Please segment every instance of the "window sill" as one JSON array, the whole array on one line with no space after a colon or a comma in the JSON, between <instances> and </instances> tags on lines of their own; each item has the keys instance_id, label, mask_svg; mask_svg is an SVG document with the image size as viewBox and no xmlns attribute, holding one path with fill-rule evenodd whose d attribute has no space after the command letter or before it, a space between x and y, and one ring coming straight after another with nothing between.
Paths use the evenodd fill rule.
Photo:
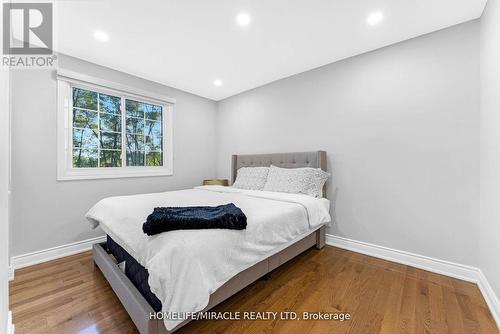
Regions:
<instances>
[{"instance_id":1,"label":"window sill","mask_svg":"<svg viewBox=\"0 0 500 334\"><path fill-rule=\"evenodd\" d=\"M173 176L173 171L168 168L142 168L144 167L136 168L110 168L110 170L97 169L91 168L68 169L58 174L57 181L84 180L101 179L124 178L149 177L164 176Z\"/></svg>"}]
</instances>

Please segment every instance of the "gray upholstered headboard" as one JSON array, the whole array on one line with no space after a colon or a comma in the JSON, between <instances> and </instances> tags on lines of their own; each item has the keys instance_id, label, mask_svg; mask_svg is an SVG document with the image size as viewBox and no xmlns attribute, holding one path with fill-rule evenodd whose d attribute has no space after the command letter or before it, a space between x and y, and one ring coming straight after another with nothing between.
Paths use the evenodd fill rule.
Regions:
<instances>
[{"instance_id":1,"label":"gray upholstered headboard","mask_svg":"<svg viewBox=\"0 0 500 334\"><path fill-rule=\"evenodd\" d=\"M234 183L238 169L242 167L257 167L274 165L275 166L285 168L296 168L305 167L320 168L325 171L327 167L327 159L325 151L315 151L311 152L278 153L266 154L238 155L232 155L231 180ZM323 196L326 197L326 183L323 192Z\"/></svg>"}]
</instances>

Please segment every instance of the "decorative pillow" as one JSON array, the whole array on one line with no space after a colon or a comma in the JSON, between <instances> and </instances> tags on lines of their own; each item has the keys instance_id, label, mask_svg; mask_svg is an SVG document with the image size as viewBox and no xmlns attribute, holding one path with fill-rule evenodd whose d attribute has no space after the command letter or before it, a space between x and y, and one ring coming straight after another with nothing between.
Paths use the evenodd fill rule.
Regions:
<instances>
[{"instance_id":1,"label":"decorative pillow","mask_svg":"<svg viewBox=\"0 0 500 334\"><path fill-rule=\"evenodd\" d=\"M237 172L237 176L235 181L233 187L242 189L253 190L263 190L264 186L266 182L269 170L269 167L241 167Z\"/></svg>"},{"instance_id":2,"label":"decorative pillow","mask_svg":"<svg viewBox=\"0 0 500 334\"><path fill-rule=\"evenodd\" d=\"M303 168L282 168L274 166L270 166L268 177L263 190L265 191L269 191L304 194L315 197L322 197L322 189L330 174L320 169L307 167Z\"/></svg>"}]
</instances>

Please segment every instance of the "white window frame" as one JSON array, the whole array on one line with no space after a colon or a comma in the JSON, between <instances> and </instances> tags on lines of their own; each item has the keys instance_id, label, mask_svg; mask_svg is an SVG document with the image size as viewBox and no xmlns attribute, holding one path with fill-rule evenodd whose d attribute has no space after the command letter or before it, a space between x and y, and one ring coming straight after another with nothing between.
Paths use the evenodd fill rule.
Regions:
<instances>
[{"instance_id":1,"label":"white window frame","mask_svg":"<svg viewBox=\"0 0 500 334\"><path fill-rule=\"evenodd\" d=\"M171 98L131 87L78 73L64 70L57 70L57 98L58 102L57 113L57 180L61 181L72 180L141 177L164 176L173 175L173 115L175 100ZM80 88L121 97L123 102L125 98L162 106L163 116L162 120L163 132L162 142L163 158L163 166L128 166L124 163L126 150L124 145L125 137L125 110L122 102L122 167L107 167L77 168L73 167L73 146L72 123L73 112L72 91L73 87Z\"/></svg>"}]
</instances>

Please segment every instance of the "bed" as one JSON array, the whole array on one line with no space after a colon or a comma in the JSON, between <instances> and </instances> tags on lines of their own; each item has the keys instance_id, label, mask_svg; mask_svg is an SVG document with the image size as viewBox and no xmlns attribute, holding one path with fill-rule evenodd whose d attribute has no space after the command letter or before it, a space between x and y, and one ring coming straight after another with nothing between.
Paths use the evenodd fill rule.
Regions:
<instances>
[{"instance_id":1,"label":"bed","mask_svg":"<svg viewBox=\"0 0 500 334\"><path fill-rule=\"evenodd\" d=\"M331 220L328 213L329 203L327 199L318 199L303 195L238 190L230 187L208 186L173 192L116 197L102 200L92 208L87 216L95 225L100 225L107 234L107 242L93 246L93 258L125 308L141 334L172 333L190 321L192 317L171 319L150 318L150 314L160 311L183 314L209 310L218 304L299 254L312 247L320 249L325 245L325 225ZM166 232L154 237L145 236L138 228L146 215L154 206L207 205L216 205L233 201L248 217L249 223L246 232L225 230L203 230ZM276 166L286 168L311 167L326 170L326 151L248 155L233 155L231 175L233 183L240 167ZM326 198L326 184L322 194ZM118 267L125 262L125 269Z\"/></svg>"}]
</instances>

